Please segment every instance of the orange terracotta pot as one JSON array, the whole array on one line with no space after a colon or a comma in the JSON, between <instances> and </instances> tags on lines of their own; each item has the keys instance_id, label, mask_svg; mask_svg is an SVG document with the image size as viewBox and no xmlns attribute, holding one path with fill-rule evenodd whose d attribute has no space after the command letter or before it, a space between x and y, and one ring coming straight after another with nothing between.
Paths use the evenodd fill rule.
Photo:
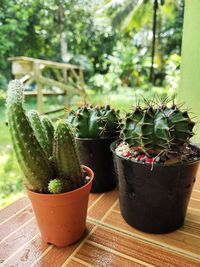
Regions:
<instances>
[{"instance_id":1,"label":"orange terracotta pot","mask_svg":"<svg viewBox=\"0 0 200 267\"><path fill-rule=\"evenodd\" d=\"M32 203L32 205L36 218L41 234L42 238L45 242L53 244L59 247L63 247L71 244L79 240L82 236L85 230L89 194L91 187L94 174L90 168L83 166L84 170L90 178L90 181L82 187L69 192L58 194L44 194L38 193L28 190L27 189L27 193Z\"/></svg>"}]
</instances>

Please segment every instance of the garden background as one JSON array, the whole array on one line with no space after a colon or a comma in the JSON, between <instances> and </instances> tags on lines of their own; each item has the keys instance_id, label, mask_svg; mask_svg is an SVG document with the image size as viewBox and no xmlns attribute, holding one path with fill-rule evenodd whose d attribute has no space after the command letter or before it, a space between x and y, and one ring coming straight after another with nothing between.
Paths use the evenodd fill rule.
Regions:
<instances>
[{"instance_id":1,"label":"garden background","mask_svg":"<svg viewBox=\"0 0 200 267\"><path fill-rule=\"evenodd\" d=\"M7 85L11 78L11 67L6 58L13 56L26 56L74 64L83 67L87 94L87 102L97 104L110 104L124 112L129 110L140 97L151 98L155 95L164 98L175 95L179 82L184 4L184 0L77 0L0 0L0 7L0 207L9 203L22 194L22 175L19 169L13 152L6 122L5 109L5 101ZM58 107L62 102L62 97L55 97L50 100L45 98L45 106ZM31 98L25 103L28 109L35 107L35 98ZM81 99L75 99L73 106L81 103Z\"/></svg>"}]
</instances>

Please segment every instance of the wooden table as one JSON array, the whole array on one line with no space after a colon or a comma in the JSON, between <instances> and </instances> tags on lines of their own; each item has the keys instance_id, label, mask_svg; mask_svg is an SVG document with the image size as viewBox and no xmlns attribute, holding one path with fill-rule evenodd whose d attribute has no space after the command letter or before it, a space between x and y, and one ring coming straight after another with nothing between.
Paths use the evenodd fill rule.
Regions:
<instances>
[{"instance_id":1,"label":"wooden table","mask_svg":"<svg viewBox=\"0 0 200 267\"><path fill-rule=\"evenodd\" d=\"M66 248L59 249L51 245L47 245L41 240L29 200L25 196L4 209L0 211L0 266L39 266L48 267L67 266L71 267L88 266L96 266L101 267L114 266L118 267L141 266L158 266L165 267L174 266L181 267L200 266L200 174L197 180L193 191L184 226L178 230L172 233L160 235L148 234L138 231L126 224L120 214L117 191L101 194L90 194L88 217L87 220L87 231L82 241Z\"/></svg>"}]
</instances>

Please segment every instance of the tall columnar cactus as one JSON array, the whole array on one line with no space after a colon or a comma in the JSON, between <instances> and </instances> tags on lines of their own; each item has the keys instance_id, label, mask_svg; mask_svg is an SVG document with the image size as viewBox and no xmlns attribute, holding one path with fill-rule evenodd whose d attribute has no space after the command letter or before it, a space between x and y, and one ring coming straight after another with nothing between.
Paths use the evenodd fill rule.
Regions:
<instances>
[{"instance_id":1,"label":"tall columnar cactus","mask_svg":"<svg viewBox=\"0 0 200 267\"><path fill-rule=\"evenodd\" d=\"M195 123L191 121L190 117L186 111L182 111L173 104L170 108L163 104L161 105L151 106L149 105L143 108L139 106L131 113L127 114L124 120L122 129L120 135L122 140L126 142L137 150L149 154L156 154L160 153L164 151L174 151L181 152L184 146L188 144L190 138L193 134L192 130Z\"/></svg>"},{"instance_id":2,"label":"tall columnar cactus","mask_svg":"<svg viewBox=\"0 0 200 267\"><path fill-rule=\"evenodd\" d=\"M68 178L72 183L78 187L84 184L84 180L78 156L77 149L76 145L73 131L69 123L67 123L63 121L59 121L55 130L54 145L53 157L57 167L57 177L62 178Z\"/></svg>"},{"instance_id":3,"label":"tall columnar cactus","mask_svg":"<svg viewBox=\"0 0 200 267\"><path fill-rule=\"evenodd\" d=\"M35 111L31 111L27 116L23 104L23 85L19 80L15 80L9 83L7 98L7 113L10 132L14 149L20 166L25 176L25 183L28 189L38 192L47 193L60 193L69 191L84 184L84 178L78 157L76 147L74 136L69 124L65 122L59 122L56 127L54 133L54 128L50 120L44 117L42 117Z\"/></svg>"},{"instance_id":4,"label":"tall columnar cactus","mask_svg":"<svg viewBox=\"0 0 200 267\"><path fill-rule=\"evenodd\" d=\"M12 140L18 161L21 168L25 176L25 182L28 188L39 192L46 191L48 184L49 180L52 179L52 173L50 165L46 155L36 136L34 131L28 118L25 112L23 105L23 85L19 80L15 80L10 83L8 87L7 100L7 110L8 122Z\"/></svg>"},{"instance_id":5,"label":"tall columnar cactus","mask_svg":"<svg viewBox=\"0 0 200 267\"><path fill-rule=\"evenodd\" d=\"M66 121L70 122L76 129L77 137L84 138L94 138L113 137L119 135L119 128L120 122L119 111L115 111L114 109L111 109L109 105L108 106L96 107L80 107L75 111L71 111L66 119Z\"/></svg>"}]
</instances>

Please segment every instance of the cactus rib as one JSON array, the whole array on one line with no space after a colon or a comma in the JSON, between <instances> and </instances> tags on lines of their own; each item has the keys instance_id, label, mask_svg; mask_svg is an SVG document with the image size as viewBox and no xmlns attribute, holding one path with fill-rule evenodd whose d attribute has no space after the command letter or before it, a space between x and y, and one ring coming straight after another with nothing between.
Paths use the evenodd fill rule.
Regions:
<instances>
[{"instance_id":1,"label":"cactus rib","mask_svg":"<svg viewBox=\"0 0 200 267\"><path fill-rule=\"evenodd\" d=\"M79 107L76 111L71 111L66 119L66 121L70 122L76 129L76 133L77 137L82 138L101 138L118 136L119 135L118 130L119 130L120 122L119 111L115 111L114 109L111 109L109 105L107 106L95 107L89 106L91 107L82 107L84 108Z\"/></svg>"},{"instance_id":2,"label":"cactus rib","mask_svg":"<svg viewBox=\"0 0 200 267\"><path fill-rule=\"evenodd\" d=\"M192 131L195 124L196 123L192 122L187 112L179 110L174 104L170 108L164 103L161 105L151 105L148 101L144 108L137 106L133 112L126 115L121 131L120 135L122 140L132 146L137 150L143 152L147 154L158 154L165 151L165 152L169 151L180 152L183 150L184 146L188 144L190 139L193 135Z\"/></svg>"},{"instance_id":3,"label":"cactus rib","mask_svg":"<svg viewBox=\"0 0 200 267\"><path fill-rule=\"evenodd\" d=\"M52 155L52 146L49 141L47 134L46 128L45 128L43 123L38 112L35 110L30 110L28 113L28 117L31 123L31 125L35 133L36 137L41 145L48 158L50 158Z\"/></svg>"},{"instance_id":4,"label":"cactus rib","mask_svg":"<svg viewBox=\"0 0 200 267\"><path fill-rule=\"evenodd\" d=\"M75 141L73 132L71 127L69 123L63 121L59 121L57 125L56 124L54 139L54 147L53 156L57 170L57 177L64 179L68 179L71 180L74 185L78 187L84 184L84 179L79 160Z\"/></svg>"}]
</instances>

